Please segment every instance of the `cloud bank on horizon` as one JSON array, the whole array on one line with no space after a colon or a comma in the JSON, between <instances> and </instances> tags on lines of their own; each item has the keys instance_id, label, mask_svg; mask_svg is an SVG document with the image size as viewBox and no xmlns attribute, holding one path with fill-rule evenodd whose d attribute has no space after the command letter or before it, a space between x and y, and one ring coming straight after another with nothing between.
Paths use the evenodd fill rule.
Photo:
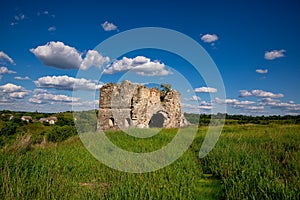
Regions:
<instances>
[{"instance_id":1,"label":"cloud bank on horizon","mask_svg":"<svg viewBox=\"0 0 300 200\"><path fill-rule=\"evenodd\" d=\"M166 69L166 66L158 61L152 61L148 58L144 56L137 56L133 58L124 57L109 64L111 58L102 56L100 53L94 50L88 50L84 57L76 48L66 45L62 42L58 42L51 41L45 44L29 50L46 66L54 67L63 70L69 70L73 69L82 70L88 70L91 66L103 69L103 74L112 74L129 71L132 71L141 76L166 76L172 73L171 70ZM23 99L32 93L32 97L28 98L28 103L43 105L48 104L53 105L58 103L70 106L80 100L69 96L61 94L53 94L46 90L48 88L71 91L76 90L98 90L103 84L95 81L84 79L79 79L65 75L63 76L45 76L33 81L37 89L33 91L27 90L24 87L9 83L0 86L1 102L3 104L9 105L9 102L14 102L19 99ZM269 107L275 109L284 109L290 114L295 111L299 111L300 105L296 104L292 101L286 103L274 99L285 97L280 93L276 94L271 92L256 89L251 91L245 90L240 90L240 98L251 97L263 98L256 102L254 101L231 99L221 99L217 98L211 102L201 101L200 97L196 95L189 98L183 98L187 101L197 101L200 103L196 106L188 103L183 103L183 108L192 112L209 112L217 104L225 104L241 111L246 112L264 114L265 107ZM265 59L270 60L282 57L285 50L265 52ZM199 93L214 93L218 91L217 88L202 86L203 87L194 88L194 92ZM216 35L206 34L200 38L204 43L210 43L219 39ZM12 58L1 50L0 55L1 60L5 60L14 65L15 64ZM17 73L5 67L0 67L0 75ZM268 73L268 69L256 69L256 73L263 74ZM16 75L15 80L31 80L28 76L22 77ZM90 103L89 101L89 105L96 105L96 102ZM44 88L43 91L37 88Z\"/></svg>"}]
</instances>

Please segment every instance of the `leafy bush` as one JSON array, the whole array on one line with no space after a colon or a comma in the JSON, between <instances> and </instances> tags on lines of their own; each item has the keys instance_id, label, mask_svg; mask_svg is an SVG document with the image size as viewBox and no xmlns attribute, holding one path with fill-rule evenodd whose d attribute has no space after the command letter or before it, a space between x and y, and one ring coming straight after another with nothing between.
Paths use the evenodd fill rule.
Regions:
<instances>
[{"instance_id":1,"label":"leafy bush","mask_svg":"<svg viewBox=\"0 0 300 200\"><path fill-rule=\"evenodd\" d=\"M53 126L53 128L49 131L47 137L48 135L48 141L55 142L60 142L66 140L68 138L77 134L76 130L77 129L73 126L66 125L61 127L59 126Z\"/></svg>"},{"instance_id":2,"label":"leafy bush","mask_svg":"<svg viewBox=\"0 0 300 200\"><path fill-rule=\"evenodd\" d=\"M11 121L7 122L2 122L0 125L0 135L9 136L14 135L16 131L17 127L17 124Z\"/></svg>"}]
</instances>

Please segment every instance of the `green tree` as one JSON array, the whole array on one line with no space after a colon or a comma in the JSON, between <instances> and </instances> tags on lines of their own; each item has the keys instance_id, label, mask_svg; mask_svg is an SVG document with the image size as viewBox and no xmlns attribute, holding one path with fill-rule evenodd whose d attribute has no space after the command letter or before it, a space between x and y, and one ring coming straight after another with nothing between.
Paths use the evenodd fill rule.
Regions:
<instances>
[{"instance_id":1,"label":"green tree","mask_svg":"<svg viewBox=\"0 0 300 200\"><path fill-rule=\"evenodd\" d=\"M165 93L167 93L170 89L171 91L171 84L161 84L160 87L161 87L161 91Z\"/></svg>"},{"instance_id":2,"label":"green tree","mask_svg":"<svg viewBox=\"0 0 300 200\"><path fill-rule=\"evenodd\" d=\"M57 120L56 125L61 126L69 125L70 126L74 126L74 121L72 113L61 113L57 116Z\"/></svg>"}]
</instances>

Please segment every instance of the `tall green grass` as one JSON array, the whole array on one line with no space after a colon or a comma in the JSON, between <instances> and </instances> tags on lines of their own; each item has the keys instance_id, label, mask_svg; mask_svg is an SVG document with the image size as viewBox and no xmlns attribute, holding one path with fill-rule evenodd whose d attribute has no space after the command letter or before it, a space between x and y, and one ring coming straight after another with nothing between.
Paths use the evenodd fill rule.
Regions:
<instances>
[{"instance_id":1,"label":"tall green grass","mask_svg":"<svg viewBox=\"0 0 300 200\"><path fill-rule=\"evenodd\" d=\"M275 125L269 127L253 125L248 126L229 126L225 128L221 137L217 145L208 156L201 160L202 167L205 173L211 173L216 177L222 180L224 188L224 196L228 199L300 199L300 126L290 125L283 126Z\"/></svg>"},{"instance_id":2,"label":"tall green grass","mask_svg":"<svg viewBox=\"0 0 300 200\"><path fill-rule=\"evenodd\" d=\"M81 143L79 137L73 137L62 143L48 143L44 145L34 145L15 148L14 144L9 148L0 150L0 199L7 199L300 199L300 148L300 126L295 125L283 126L276 125L264 126L257 125L245 126L226 126L215 148L203 159L198 158L199 149L204 138L207 128L199 128L197 136L188 151L184 153L182 157L167 167L150 173L134 174L117 171L102 164L89 154ZM162 131L159 135L146 139L138 139L119 132L107 132L108 137L117 145L127 150L141 152L153 151L167 144L176 133L171 129Z\"/></svg>"},{"instance_id":3,"label":"tall green grass","mask_svg":"<svg viewBox=\"0 0 300 200\"><path fill-rule=\"evenodd\" d=\"M126 173L114 170L104 165L91 156L81 143L78 137L73 137L63 143L53 144L49 144L45 147L37 147L33 146L30 150L2 151L0 155L0 196L6 199L116 199L215 199L220 197L221 193L221 184L219 180L203 175L201 166L197 157L190 149L177 161L163 169L148 173L136 174ZM163 145L170 141L174 134L172 130L166 130L159 136L145 140L142 145L143 139L138 140L119 132L113 132L107 133L111 139L117 144L126 143L122 145L127 148L134 147L130 143L135 142L136 146L130 150L147 150L145 147L149 146L148 151L159 147L159 144Z\"/></svg>"}]
</instances>

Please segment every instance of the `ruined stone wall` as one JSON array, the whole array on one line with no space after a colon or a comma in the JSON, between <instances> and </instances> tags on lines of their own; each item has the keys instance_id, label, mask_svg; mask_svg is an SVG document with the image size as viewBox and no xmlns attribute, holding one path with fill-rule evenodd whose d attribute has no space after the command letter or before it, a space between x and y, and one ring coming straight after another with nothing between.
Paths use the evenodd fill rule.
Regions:
<instances>
[{"instance_id":1,"label":"ruined stone wall","mask_svg":"<svg viewBox=\"0 0 300 200\"><path fill-rule=\"evenodd\" d=\"M98 119L97 129L100 130L126 128L135 127L139 128L158 127L175 128L187 125L187 122L183 115L181 105L181 97L180 93L174 90L170 90L165 94L154 88L149 88L142 85L132 83L128 81L125 81L119 84L114 84L110 83L103 86L100 90L100 97Z\"/></svg>"},{"instance_id":2,"label":"ruined stone wall","mask_svg":"<svg viewBox=\"0 0 300 200\"><path fill-rule=\"evenodd\" d=\"M181 106L181 96L179 92L171 90L172 91L167 92L163 100L162 101L163 106L165 109L165 111L168 115L168 117L164 125L165 125L166 128L179 127L180 127L181 119L182 115Z\"/></svg>"}]
</instances>

